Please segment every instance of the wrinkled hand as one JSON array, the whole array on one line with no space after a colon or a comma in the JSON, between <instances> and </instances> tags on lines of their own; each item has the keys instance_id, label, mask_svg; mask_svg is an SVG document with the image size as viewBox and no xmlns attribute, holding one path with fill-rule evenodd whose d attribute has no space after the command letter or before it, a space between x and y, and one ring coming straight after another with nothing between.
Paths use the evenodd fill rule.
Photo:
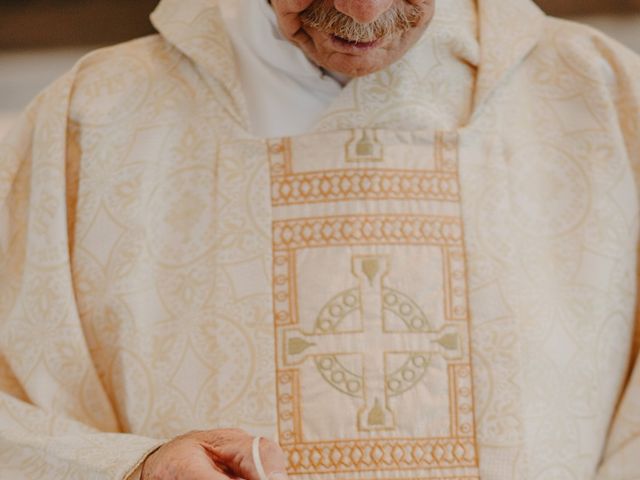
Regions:
<instances>
[{"instance_id":1,"label":"wrinkled hand","mask_svg":"<svg viewBox=\"0 0 640 480\"><path fill-rule=\"evenodd\" d=\"M227 480L231 479L260 480L252 455L253 437L240 429L219 429L207 431L194 431L178 437L165 444L147 458L143 465L141 480ZM260 442L260 455L263 467L269 480L287 480L285 456L278 444L263 437Z\"/></svg>"}]
</instances>

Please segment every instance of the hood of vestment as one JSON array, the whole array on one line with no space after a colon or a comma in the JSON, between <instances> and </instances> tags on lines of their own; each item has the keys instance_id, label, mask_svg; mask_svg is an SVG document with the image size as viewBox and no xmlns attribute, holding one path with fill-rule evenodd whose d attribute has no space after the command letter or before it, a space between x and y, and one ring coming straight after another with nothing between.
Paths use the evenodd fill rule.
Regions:
<instances>
[{"instance_id":1,"label":"hood of vestment","mask_svg":"<svg viewBox=\"0 0 640 480\"><path fill-rule=\"evenodd\" d=\"M439 123L440 112L434 110L434 98L448 95L453 97L460 96L455 87L463 88L447 68L437 69L440 57L452 55L477 71L468 90L472 91L468 113L457 126L463 127L481 112L494 91L501 85L535 47L542 35L544 14L531 0L450 0L438 3L436 16L422 38L401 60L379 72L352 80L316 126L315 131L328 131L347 128L450 129L451 125ZM151 16L152 22L164 39L188 57L210 82L215 82L219 100L227 104L229 112L235 116L240 124L248 125L247 109L241 90L232 45L226 32L220 9L221 0L162 0ZM462 18L472 15L467 11L470 4L474 6L473 18ZM442 86L453 87L443 90Z\"/></svg>"}]
</instances>

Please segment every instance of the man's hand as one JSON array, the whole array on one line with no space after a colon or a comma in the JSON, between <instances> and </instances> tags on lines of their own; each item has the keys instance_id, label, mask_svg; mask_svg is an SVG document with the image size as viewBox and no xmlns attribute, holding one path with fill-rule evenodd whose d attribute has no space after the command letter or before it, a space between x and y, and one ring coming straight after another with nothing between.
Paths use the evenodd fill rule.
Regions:
<instances>
[{"instance_id":1,"label":"man's hand","mask_svg":"<svg viewBox=\"0 0 640 480\"><path fill-rule=\"evenodd\" d=\"M226 480L230 479L261 480L252 457L252 445L254 437L239 429L221 429L206 431L196 431L180 436L165 444L147 458L143 465L141 480ZM284 454L278 444L267 439L260 439L260 456L264 470L269 480L286 480L286 462Z\"/></svg>"}]
</instances>

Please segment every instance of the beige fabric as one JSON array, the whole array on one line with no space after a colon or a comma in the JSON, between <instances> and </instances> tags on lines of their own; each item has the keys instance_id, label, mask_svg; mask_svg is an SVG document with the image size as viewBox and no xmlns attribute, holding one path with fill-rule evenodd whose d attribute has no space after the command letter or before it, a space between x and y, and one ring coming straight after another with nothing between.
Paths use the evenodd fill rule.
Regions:
<instances>
[{"instance_id":1,"label":"beige fabric","mask_svg":"<svg viewBox=\"0 0 640 480\"><path fill-rule=\"evenodd\" d=\"M413 138L388 130L355 129L269 141L272 187L274 316L276 320L276 377L279 442L289 458L289 473L324 478L372 477L371 469L391 478L479 478L471 363L465 255L457 168L458 136L420 132Z\"/></svg>"},{"instance_id":2,"label":"beige fabric","mask_svg":"<svg viewBox=\"0 0 640 480\"><path fill-rule=\"evenodd\" d=\"M350 83L313 133L290 139L255 139L246 134L247 115L217 10L210 0L164 0L153 18L163 34L92 54L39 98L0 146L0 390L0 466L8 478L125 478L159 442L187 430L231 426L279 439L288 454L289 469L303 478L596 479L633 479L640 469L639 379L628 375L638 350L631 351L635 320L640 166L640 60L630 52L586 28L546 18L526 0L479 0L480 53L465 51L455 24L435 26L434 43L424 42L387 71ZM472 96L448 110L441 101L462 94L469 69L456 60L430 69L421 62L440 48L459 52L453 58L481 58ZM453 123L443 121L442 111L462 112Z\"/></svg>"}]
</instances>

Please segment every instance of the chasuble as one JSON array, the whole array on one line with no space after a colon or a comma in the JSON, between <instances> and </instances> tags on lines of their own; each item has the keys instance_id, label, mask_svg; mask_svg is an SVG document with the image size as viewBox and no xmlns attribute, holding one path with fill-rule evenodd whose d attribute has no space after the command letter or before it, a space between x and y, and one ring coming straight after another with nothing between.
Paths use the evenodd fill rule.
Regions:
<instances>
[{"instance_id":1,"label":"chasuble","mask_svg":"<svg viewBox=\"0 0 640 480\"><path fill-rule=\"evenodd\" d=\"M92 53L36 99L0 146L0 475L13 479L136 479L144 456L168 439L193 429L236 427L277 440L285 452L291 479L619 480L636 478L640 467L640 371L634 367L638 354L636 311L640 162L640 58L589 28L547 17L528 0L447 0L422 39L403 59L381 72L350 81L306 133L268 138L254 134L234 48L226 32L218 0L162 0L152 19L160 34Z\"/></svg>"}]
</instances>

